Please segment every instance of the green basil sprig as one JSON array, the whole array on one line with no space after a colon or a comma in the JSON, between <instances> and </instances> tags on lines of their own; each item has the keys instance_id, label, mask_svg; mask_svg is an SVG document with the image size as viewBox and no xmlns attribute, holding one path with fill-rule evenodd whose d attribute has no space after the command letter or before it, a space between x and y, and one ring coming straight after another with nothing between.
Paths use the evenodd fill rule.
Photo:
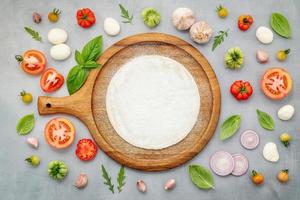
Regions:
<instances>
[{"instance_id":1,"label":"green basil sprig","mask_svg":"<svg viewBox=\"0 0 300 200\"><path fill-rule=\"evenodd\" d=\"M274 121L272 117L268 114L267 113L262 111L258 109L255 111L257 111L257 115L259 123L261 126L263 128L267 130L274 130Z\"/></svg>"},{"instance_id":2,"label":"green basil sprig","mask_svg":"<svg viewBox=\"0 0 300 200\"><path fill-rule=\"evenodd\" d=\"M16 127L16 130L19 135L27 135L34 127L35 122L34 115L35 114L29 114L24 116L19 120L19 121Z\"/></svg>"},{"instance_id":3,"label":"green basil sprig","mask_svg":"<svg viewBox=\"0 0 300 200\"><path fill-rule=\"evenodd\" d=\"M189 168L189 174L192 181L198 188L205 189L209 189L214 188L214 179L211 172L207 169L202 166L198 165L190 165Z\"/></svg>"},{"instance_id":4,"label":"green basil sprig","mask_svg":"<svg viewBox=\"0 0 300 200\"><path fill-rule=\"evenodd\" d=\"M88 74L91 69L95 69L101 66L96 62L102 52L102 45L103 41L102 36L98 36L93 39L86 44L83 48L81 54L77 49L75 52L75 59L77 63L69 72L67 78L67 85L68 91L70 95L74 93L80 89L85 82L87 78Z\"/></svg>"},{"instance_id":5,"label":"green basil sprig","mask_svg":"<svg viewBox=\"0 0 300 200\"><path fill-rule=\"evenodd\" d=\"M241 118L240 115L232 115L224 121L221 127L221 132L220 136L221 140L225 140L229 138L235 134L240 127Z\"/></svg>"},{"instance_id":6,"label":"green basil sprig","mask_svg":"<svg viewBox=\"0 0 300 200\"><path fill-rule=\"evenodd\" d=\"M278 13L272 13L270 23L273 30L279 35L286 38L290 38L291 36L291 29L288 20L282 14Z\"/></svg>"}]
</instances>

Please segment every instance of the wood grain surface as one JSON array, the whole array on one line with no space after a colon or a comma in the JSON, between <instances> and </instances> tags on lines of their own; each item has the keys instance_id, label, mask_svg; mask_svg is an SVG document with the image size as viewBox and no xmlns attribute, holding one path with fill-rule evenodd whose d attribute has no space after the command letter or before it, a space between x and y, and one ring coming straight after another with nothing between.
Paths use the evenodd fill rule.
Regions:
<instances>
[{"instance_id":1,"label":"wood grain surface","mask_svg":"<svg viewBox=\"0 0 300 200\"><path fill-rule=\"evenodd\" d=\"M145 33L128 37L120 41L113 45L104 52L99 59L98 63L102 64L102 68L91 71L87 80L83 87L73 95L61 98L45 97L38 97L38 110L41 115L57 113L66 113L77 117L86 124L93 138L99 146L105 153L118 162L128 167L146 171L160 171L170 169L186 162L191 159L203 149L213 135L219 119L220 107L221 100L219 84L214 72L207 60L199 51L190 44L177 37L160 33ZM108 85L112 77L120 67L134 57L141 55L152 55L154 54L169 57L183 64L192 75L197 85L201 99L200 113L197 121L191 132L180 142L170 147L158 150L149 150L136 147L128 143L119 136L113 128L108 118L105 105L106 93Z\"/></svg>"}]
</instances>

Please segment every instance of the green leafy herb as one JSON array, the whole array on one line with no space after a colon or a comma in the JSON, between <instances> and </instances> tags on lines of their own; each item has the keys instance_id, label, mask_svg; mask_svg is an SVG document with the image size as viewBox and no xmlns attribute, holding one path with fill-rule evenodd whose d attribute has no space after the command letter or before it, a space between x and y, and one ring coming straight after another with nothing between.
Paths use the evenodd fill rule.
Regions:
<instances>
[{"instance_id":1,"label":"green leafy herb","mask_svg":"<svg viewBox=\"0 0 300 200\"><path fill-rule=\"evenodd\" d=\"M28 27L24 27L25 31L32 36L33 39L37 41L42 42L42 39L38 32Z\"/></svg>"},{"instance_id":2,"label":"green leafy herb","mask_svg":"<svg viewBox=\"0 0 300 200\"><path fill-rule=\"evenodd\" d=\"M207 169L202 166L198 165L190 165L189 168L189 174L192 181L196 186L202 189L209 189L214 188L214 179L211 172Z\"/></svg>"},{"instance_id":3,"label":"green leafy herb","mask_svg":"<svg viewBox=\"0 0 300 200\"><path fill-rule=\"evenodd\" d=\"M104 183L105 184L109 186L109 190L113 193L114 193L114 186L111 181L111 178L108 174L104 166L102 165L101 164L102 172L102 176L104 179L105 180Z\"/></svg>"},{"instance_id":4,"label":"green leafy herb","mask_svg":"<svg viewBox=\"0 0 300 200\"><path fill-rule=\"evenodd\" d=\"M221 127L221 132L220 136L221 140L225 140L229 138L235 134L239 128L240 126L241 119L240 115L232 115L224 121Z\"/></svg>"},{"instance_id":5,"label":"green leafy herb","mask_svg":"<svg viewBox=\"0 0 300 200\"><path fill-rule=\"evenodd\" d=\"M23 116L19 121L16 127L16 130L19 135L27 135L33 128L35 123L34 114L30 114Z\"/></svg>"},{"instance_id":6,"label":"green leafy herb","mask_svg":"<svg viewBox=\"0 0 300 200\"><path fill-rule=\"evenodd\" d=\"M229 29L225 30L227 31L219 31L219 35L218 35L214 37L214 41L212 47L212 51L214 51L217 46L221 44L228 35L228 33Z\"/></svg>"},{"instance_id":7,"label":"green leafy herb","mask_svg":"<svg viewBox=\"0 0 300 200\"><path fill-rule=\"evenodd\" d=\"M262 111L258 109L255 111L257 111L257 115L259 123L261 126L263 128L267 130L274 130L274 121L270 115L265 112Z\"/></svg>"},{"instance_id":8,"label":"green leafy herb","mask_svg":"<svg viewBox=\"0 0 300 200\"><path fill-rule=\"evenodd\" d=\"M125 170L124 166L121 166L120 170L119 171L117 180L118 184L118 188L117 186L119 193L122 191L122 187L124 186L126 182L125 181L126 176L125 175Z\"/></svg>"},{"instance_id":9,"label":"green leafy herb","mask_svg":"<svg viewBox=\"0 0 300 200\"><path fill-rule=\"evenodd\" d=\"M77 49L75 52L75 59L77 63L77 65L72 68L69 72L67 76L67 86L69 94L72 94L79 90L85 82L87 78L88 74L91 69L94 69L99 67L102 66L95 61L100 57L102 50L102 36L98 36L90 41L84 46L82 52L80 53Z\"/></svg>"},{"instance_id":10,"label":"green leafy herb","mask_svg":"<svg viewBox=\"0 0 300 200\"><path fill-rule=\"evenodd\" d=\"M125 20L121 22L125 23L129 23L132 24L133 16L133 15L130 16L128 12L129 11L125 9L124 6L123 7L120 3L119 6L119 7L121 11L121 17L125 19Z\"/></svg>"},{"instance_id":11,"label":"green leafy herb","mask_svg":"<svg viewBox=\"0 0 300 200\"><path fill-rule=\"evenodd\" d=\"M271 24L272 29L279 35L286 38L290 38L291 36L291 29L288 20L282 14L278 13L272 13L270 22Z\"/></svg>"}]
</instances>

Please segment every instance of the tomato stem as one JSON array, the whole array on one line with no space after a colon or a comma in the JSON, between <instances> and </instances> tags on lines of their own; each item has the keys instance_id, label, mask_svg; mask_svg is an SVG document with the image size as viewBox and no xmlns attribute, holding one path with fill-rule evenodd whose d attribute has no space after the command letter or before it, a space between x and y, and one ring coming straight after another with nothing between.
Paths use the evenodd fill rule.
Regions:
<instances>
[{"instance_id":1,"label":"tomato stem","mask_svg":"<svg viewBox=\"0 0 300 200\"><path fill-rule=\"evenodd\" d=\"M23 57L20 55L15 55L15 58L19 63L23 61Z\"/></svg>"}]
</instances>

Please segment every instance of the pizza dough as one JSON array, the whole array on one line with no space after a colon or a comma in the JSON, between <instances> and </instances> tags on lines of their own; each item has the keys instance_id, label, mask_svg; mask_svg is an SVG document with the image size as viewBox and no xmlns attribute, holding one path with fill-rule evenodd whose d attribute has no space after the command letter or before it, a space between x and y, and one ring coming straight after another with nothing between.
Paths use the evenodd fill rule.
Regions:
<instances>
[{"instance_id":1,"label":"pizza dough","mask_svg":"<svg viewBox=\"0 0 300 200\"><path fill-rule=\"evenodd\" d=\"M200 107L200 97L197 86L191 74L187 71L183 65L176 61L167 57L155 55L146 55L137 57L124 64L116 73L109 84L106 96L106 108L109 119L113 127L120 136L129 143L137 147L148 149L160 149L168 147L177 143L184 139L192 129L197 120Z\"/></svg>"}]
</instances>

